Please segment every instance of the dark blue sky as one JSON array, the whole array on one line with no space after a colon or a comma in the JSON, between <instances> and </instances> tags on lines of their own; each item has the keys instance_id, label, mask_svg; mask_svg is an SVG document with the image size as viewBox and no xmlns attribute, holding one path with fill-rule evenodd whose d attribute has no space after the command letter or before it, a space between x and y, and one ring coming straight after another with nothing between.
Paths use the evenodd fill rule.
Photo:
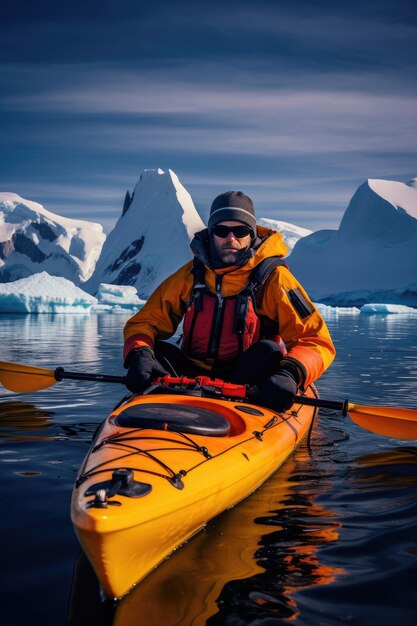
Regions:
<instances>
[{"instance_id":1,"label":"dark blue sky","mask_svg":"<svg viewBox=\"0 0 417 626\"><path fill-rule=\"evenodd\" d=\"M1 154L0 188L40 202L49 210L71 217L82 217L101 222L108 231L119 216L125 191L133 188L143 168L173 169L190 192L203 219L214 196L227 189L238 187L253 197L259 215L284 220L313 229L338 226L344 209L358 185L368 178L389 178L406 182L417 175L417 9L414 1L328 1L283 3L279 1L187 2L160 1L152 5L139 0L54 2L3 2L0 24Z\"/></svg>"}]
</instances>

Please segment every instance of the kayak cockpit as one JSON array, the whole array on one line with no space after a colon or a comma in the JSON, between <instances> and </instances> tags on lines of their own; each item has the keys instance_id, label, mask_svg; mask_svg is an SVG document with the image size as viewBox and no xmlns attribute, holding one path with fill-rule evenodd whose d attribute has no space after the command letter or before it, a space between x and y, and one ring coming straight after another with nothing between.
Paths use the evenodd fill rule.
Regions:
<instances>
[{"instance_id":1,"label":"kayak cockpit","mask_svg":"<svg viewBox=\"0 0 417 626\"><path fill-rule=\"evenodd\" d=\"M153 402L151 403L140 403L129 406L123 410L116 416L114 423L119 426L130 428L143 428L179 432L198 435L217 437L229 436L231 429L230 421L223 414L199 406L174 403L163 403Z\"/></svg>"}]
</instances>

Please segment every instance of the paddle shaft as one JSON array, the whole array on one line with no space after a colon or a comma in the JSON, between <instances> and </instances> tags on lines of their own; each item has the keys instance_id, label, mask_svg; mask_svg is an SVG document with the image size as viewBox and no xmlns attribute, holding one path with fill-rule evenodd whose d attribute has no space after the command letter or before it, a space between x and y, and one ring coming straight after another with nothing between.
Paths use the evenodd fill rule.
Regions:
<instances>
[{"instance_id":1,"label":"paddle shaft","mask_svg":"<svg viewBox=\"0 0 417 626\"><path fill-rule=\"evenodd\" d=\"M55 380L60 381L66 379L92 381L112 383L125 384L125 377L120 376L100 375L87 373L67 372L61 367L57 367L54 372ZM343 402L327 400L318 398L313 398L301 396L297 396L295 402L305 405L331 409L341 411L343 415L347 415L348 403L347 399Z\"/></svg>"},{"instance_id":2,"label":"paddle shaft","mask_svg":"<svg viewBox=\"0 0 417 626\"><path fill-rule=\"evenodd\" d=\"M59 381L66 379L91 381L112 383L125 384L125 377L120 376L102 375L92 374L88 373L66 372L63 367L59 367L54 370L54 375L56 380Z\"/></svg>"},{"instance_id":3,"label":"paddle shaft","mask_svg":"<svg viewBox=\"0 0 417 626\"><path fill-rule=\"evenodd\" d=\"M314 406L320 408L326 408L341 411L344 416L347 415L349 408L349 404L348 399L342 402L338 401L327 400L318 398L313 398L301 396L296 396L295 401L297 403L310 406Z\"/></svg>"}]
</instances>

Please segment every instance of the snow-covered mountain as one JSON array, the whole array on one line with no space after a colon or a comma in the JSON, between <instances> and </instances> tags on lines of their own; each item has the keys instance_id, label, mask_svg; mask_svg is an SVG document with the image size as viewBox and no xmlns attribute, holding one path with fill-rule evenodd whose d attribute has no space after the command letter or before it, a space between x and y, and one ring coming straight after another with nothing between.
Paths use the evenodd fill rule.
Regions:
<instances>
[{"instance_id":1,"label":"snow-covered mountain","mask_svg":"<svg viewBox=\"0 0 417 626\"><path fill-rule=\"evenodd\" d=\"M78 285L85 282L92 275L105 238L102 226L92 222L64 218L46 210L42 205L25 199L14 193L0 193L0 282L10 282L45 271L52 275L66 278Z\"/></svg>"},{"instance_id":2,"label":"snow-covered mountain","mask_svg":"<svg viewBox=\"0 0 417 626\"><path fill-rule=\"evenodd\" d=\"M268 228L272 229L281 233L284 239L284 241L291 252L298 240L311 234L313 231L285 222L267 218L259 218L257 221L258 224Z\"/></svg>"},{"instance_id":3,"label":"snow-covered mountain","mask_svg":"<svg viewBox=\"0 0 417 626\"><path fill-rule=\"evenodd\" d=\"M295 246L289 260L290 267L314 299L329 304L360 305L366 302L388 302L417 306L417 178L406 184L391 181L370 179L359 187L348 205L338 230L320 230L300 240Z\"/></svg>"},{"instance_id":4,"label":"snow-covered mountain","mask_svg":"<svg viewBox=\"0 0 417 626\"><path fill-rule=\"evenodd\" d=\"M195 233L205 227L195 208L192 198L183 186L174 172L159 169L143 171L132 195L127 192L122 214L106 241L94 274L86 284L85 289L94 295L97 291L100 283L105 283L136 286L140 298L147 298L162 280L175 271L192 257L189 243Z\"/></svg>"},{"instance_id":5,"label":"snow-covered mountain","mask_svg":"<svg viewBox=\"0 0 417 626\"><path fill-rule=\"evenodd\" d=\"M136 287L140 298L146 299L160 282L191 258L189 243L195 233L205 227L189 194L172 171L164 172L160 169L143 171L132 195L127 192L121 217L104 243L105 236L99 224L60 217L48 211L38 204L11 193L0 193L0 283L15 281L44 271L70 280L92 294L97 295L101 283ZM290 251L289 266L315 301L333 305L356 306L369 302L382 302L417 306L417 178L406 184L384 180L369 180L359 187L349 203L338 230L323 230L314 232L283 222L260 217L257 223L281 232Z\"/></svg>"}]
</instances>

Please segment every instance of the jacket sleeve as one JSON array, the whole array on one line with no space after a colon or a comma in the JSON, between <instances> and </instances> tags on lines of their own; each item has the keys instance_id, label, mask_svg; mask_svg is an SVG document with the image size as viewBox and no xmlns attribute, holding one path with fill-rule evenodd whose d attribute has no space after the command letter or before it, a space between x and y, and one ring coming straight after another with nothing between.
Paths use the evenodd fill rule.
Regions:
<instances>
[{"instance_id":1,"label":"jacket sleeve","mask_svg":"<svg viewBox=\"0 0 417 626\"><path fill-rule=\"evenodd\" d=\"M303 381L303 386L307 386L319 378L332 362L335 356L335 349L330 334L322 317L312 303L304 289L286 267L278 267L271 276L266 286L259 312L264 315L279 322L280 335L286 346L288 353L285 358L293 362L302 373Z\"/></svg>"},{"instance_id":2,"label":"jacket sleeve","mask_svg":"<svg viewBox=\"0 0 417 626\"><path fill-rule=\"evenodd\" d=\"M140 311L127 321L124 330L124 356L125 362L130 350L146 345L152 348L156 339L167 339L174 334L183 316L186 308L186 303L190 296L193 283L193 277L191 272L192 262L189 262L175 273L163 281L146 302Z\"/></svg>"}]
</instances>

